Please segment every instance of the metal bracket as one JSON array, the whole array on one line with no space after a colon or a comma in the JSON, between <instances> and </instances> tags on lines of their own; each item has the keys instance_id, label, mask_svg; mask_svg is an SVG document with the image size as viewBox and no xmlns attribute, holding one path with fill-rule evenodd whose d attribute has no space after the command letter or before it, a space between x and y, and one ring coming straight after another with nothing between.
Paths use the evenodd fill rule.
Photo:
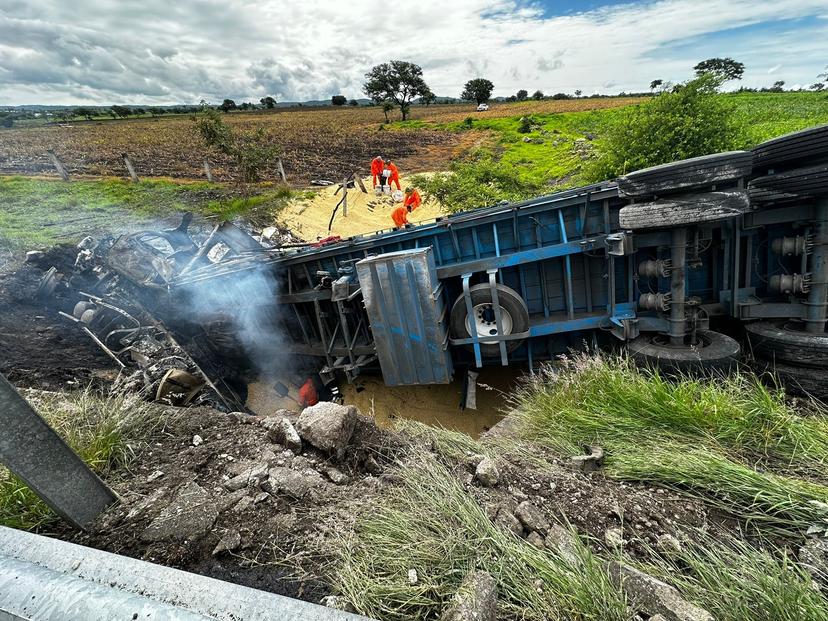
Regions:
<instances>
[{"instance_id":1,"label":"metal bracket","mask_svg":"<svg viewBox=\"0 0 828 621\"><path fill-rule=\"evenodd\" d=\"M469 281L472 275L470 272L462 275L462 282L463 292L466 308L468 321L472 322L474 317L472 301L471 299ZM475 330L470 330L470 335L472 340L476 366L478 367L482 367L482 359L479 339L476 328Z\"/></svg>"},{"instance_id":2,"label":"metal bracket","mask_svg":"<svg viewBox=\"0 0 828 621\"><path fill-rule=\"evenodd\" d=\"M496 281L496 275L499 269L491 269L487 271L489 281L489 285L492 301L492 305L495 316L495 322L498 336L503 336L501 313ZM501 340L498 342L500 353L502 366L508 366L508 359L505 341Z\"/></svg>"},{"instance_id":3,"label":"metal bracket","mask_svg":"<svg viewBox=\"0 0 828 621\"><path fill-rule=\"evenodd\" d=\"M617 232L606 236L605 241L607 248L608 254L615 256L622 256L632 254L634 250L633 247L633 238L632 233L624 232Z\"/></svg>"},{"instance_id":4,"label":"metal bracket","mask_svg":"<svg viewBox=\"0 0 828 621\"><path fill-rule=\"evenodd\" d=\"M616 338L623 341L627 341L638 337L640 332L637 318L633 316L612 316L610 319L611 324L610 331Z\"/></svg>"}]
</instances>

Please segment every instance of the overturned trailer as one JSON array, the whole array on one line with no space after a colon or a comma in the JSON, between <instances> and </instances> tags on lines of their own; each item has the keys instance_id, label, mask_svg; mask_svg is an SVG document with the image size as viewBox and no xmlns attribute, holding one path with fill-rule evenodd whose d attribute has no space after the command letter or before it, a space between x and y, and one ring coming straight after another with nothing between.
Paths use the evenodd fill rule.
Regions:
<instances>
[{"instance_id":1,"label":"overturned trailer","mask_svg":"<svg viewBox=\"0 0 828 621\"><path fill-rule=\"evenodd\" d=\"M169 248L159 257L148 257L136 273L119 270L136 288L151 292L142 302L196 361L213 386L239 404L240 373L278 368L288 356L311 360L329 378L341 373L351 381L364 371L379 370L388 385L449 383L457 370L516 363L533 364L584 344L620 344L639 360L674 370L730 368L748 342L753 358L804 391L825 394L821 379L828 362L828 336L825 331L828 279L828 125L777 138L748 151L715 154L635 172L617 180L569 190L515 204L503 204L449 216L409 228L317 244L289 244L267 248L228 224L218 228L200 245L189 240L186 223L167 233ZM136 241L119 240L107 250L111 266L113 252Z\"/></svg>"},{"instance_id":2,"label":"overturned trailer","mask_svg":"<svg viewBox=\"0 0 828 621\"><path fill-rule=\"evenodd\" d=\"M584 341L616 340L640 360L672 369L726 369L739 357L743 324L754 356L803 389L817 390L828 359L828 337L825 333L828 237L828 127L823 126L772 140L748 152L721 153L638 171L611 183L595 184L515 204L504 204L446 217L408 229L351 238L325 247L281 250L272 262L282 284L278 299L291 352L324 359L326 372L340 371L352 378L365 368L379 367L388 385L450 382L454 369L544 360Z\"/></svg>"}]
</instances>

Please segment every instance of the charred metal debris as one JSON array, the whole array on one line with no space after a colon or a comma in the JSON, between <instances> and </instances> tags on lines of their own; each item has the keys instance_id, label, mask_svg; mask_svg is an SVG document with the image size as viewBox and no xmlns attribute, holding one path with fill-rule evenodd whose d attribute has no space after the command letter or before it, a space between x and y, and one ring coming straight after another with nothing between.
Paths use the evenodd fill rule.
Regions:
<instances>
[{"instance_id":1,"label":"charred metal debris","mask_svg":"<svg viewBox=\"0 0 828 621\"><path fill-rule=\"evenodd\" d=\"M270 228L256 235L226 221L209 231L191 231L192 214L185 214L177 228L140 232L80 241L74 264L53 265L45 271L36 294L42 301L62 309L58 313L84 333L111 358L120 370L112 392L138 392L146 398L178 406L206 404L228 411L245 411L247 384L254 377L276 371L286 363L278 348L278 307L274 302L277 283L270 267L271 250L294 242L289 233Z\"/></svg>"}]
</instances>

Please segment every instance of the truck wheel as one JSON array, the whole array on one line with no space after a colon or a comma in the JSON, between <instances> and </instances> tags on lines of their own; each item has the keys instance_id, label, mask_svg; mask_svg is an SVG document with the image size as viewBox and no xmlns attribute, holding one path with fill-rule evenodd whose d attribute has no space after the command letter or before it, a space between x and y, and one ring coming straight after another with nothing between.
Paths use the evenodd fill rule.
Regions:
<instances>
[{"instance_id":1,"label":"truck wheel","mask_svg":"<svg viewBox=\"0 0 828 621\"><path fill-rule=\"evenodd\" d=\"M813 334L798 330L794 324L782 321L775 322L769 321L763 321L745 325L749 342L755 356L767 360L793 364L799 366L824 369L828 368L828 333L820 334Z\"/></svg>"},{"instance_id":2,"label":"truck wheel","mask_svg":"<svg viewBox=\"0 0 828 621\"><path fill-rule=\"evenodd\" d=\"M748 186L751 199L761 202L777 202L787 200L791 198L811 197L828 195L828 164L799 168L776 174L769 175L752 180Z\"/></svg>"},{"instance_id":3,"label":"truck wheel","mask_svg":"<svg viewBox=\"0 0 828 621\"><path fill-rule=\"evenodd\" d=\"M736 190L677 196L648 203L632 204L622 208L619 213L619 222L622 228L634 230L680 226L724 220L735 217L749 210L750 203L746 192Z\"/></svg>"},{"instance_id":4,"label":"truck wheel","mask_svg":"<svg viewBox=\"0 0 828 621\"><path fill-rule=\"evenodd\" d=\"M717 372L722 373L727 372L735 366L740 353L740 345L735 339L715 331L701 331L697 333L698 340L696 345L674 346L669 343L668 337L658 334L643 335L629 342L626 347L633 360L642 365L657 368L669 373Z\"/></svg>"},{"instance_id":5,"label":"truck wheel","mask_svg":"<svg viewBox=\"0 0 828 621\"><path fill-rule=\"evenodd\" d=\"M469 318L466 307L466 303L463 295L459 296L451 309L450 320L451 333L453 338L463 339L471 337L473 328L481 338L480 347L482 356L498 356L500 352L499 344L495 341L482 340L483 337L497 335L497 330L490 288L487 282L470 287L470 293L472 304L473 318ZM529 315L527 307L519 294L512 289L503 285L496 284L503 331L504 335L526 332L529 328ZM506 348L509 353L520 346L523 340L506 341ZM473 351L473 344L464 346Z\"/></svg>"},{"instance_id":6,"label":"truck wheel","mask_svg":"<svg viewBox=\"0 0 828 621\"><path fill-rule=\"evenodd\" d=\"M828 160L828 125L820 126L788 134L765 142L758 145L752 150L754 155L754 171L765 175L770 170L776 170L788 168L804 163L814 163Z\"/></svg>"},{"instance_id":7,"label":"truck wheel","mask_svg":"<svg viewBox=\"0 0 828 621\"><path fill-rule=\"evenodd\" d=\"M688 159L639 170L619 178L617 182L620 196L636 198L704 188L716 183L740 178L750 175L753 162L753 154L748 151L731 151Z\"/></svg>"},{"instance_id":8,"label":"truck wheel","mask_svg":"<svg viewBox=\"0 0 828 621\"><path fill-rule=\"evenodd\" d=\"M806 367L799 367L791 365L764 361L760 361L756 370L765 382L779 388L784 387L788 394L813 398L823 401L828 401L828 384L826 384L826 370Z\"/></svg>"}]
</instances>

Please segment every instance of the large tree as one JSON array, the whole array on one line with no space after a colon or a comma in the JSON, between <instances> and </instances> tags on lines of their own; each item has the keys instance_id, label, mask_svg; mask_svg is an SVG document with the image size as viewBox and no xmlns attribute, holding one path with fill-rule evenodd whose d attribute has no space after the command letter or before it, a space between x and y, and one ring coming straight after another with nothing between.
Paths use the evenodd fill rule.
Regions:
<instances>
[{"instance_id":1,"label":"large tree","mask_svg":"<svg viewBox=\"0 0 828 621\"><path fill-rule=\"evenodd\" d=\"M710 73L725 81L736 79L741 79L745 69L745 65L730 58L711 58L700 62L693 67L698 77L706 73Z\"/></svg>"},{"instance_id":2,"label":"large tree","mask_svg":"<svg viewBox=\"0 0 828 621\"><path fill-rule=\"evenodd\" d=\"M366 79L362 90L375 102L379 103L390 100L400 107L403 121L407 119L411 102L415 97L423 95L430 91L422 76L422 70L420 66L406 61L393 60L388 63L383 63L374 67L365 75Z\"/></svg>"},{"instance_id":3,"label":"large tree","mask_svg":"<svg viewBox=\"0 0 828 621\"><path fill-rule=\"evenodd\" d=\"M516 96L517 101L524 101L528 99L528 91L524 89L521 89L517 91Z\"/></svg>"},{"instance_id":4,"label":"large tree","mask_svg":"<svg viewBox=\"0 0 828 621\"><path fill-rule=\"evenodd\" d=\"M337 106L344 106L347 102L347 98L343 95L335 95L331 97L331 101L332 105Z\"/></svg>"},{"instance_id":5,"label":"large tree","mask_svg":"<svg viewBox=\"0 0 828 621\"><path fill-rule=\"evenodd\" d=\"M544 98L544 94L542 91L538 90L533 93L532 98L539 101L543 99Z\"/></svg>"},{"instance_id":6,"label":"large tree","mask_svg":"<svg viewBox=\"0 0 828 621\"><path fill-rule=\"evenodd\" d=\"M487 79L481 78L477 78L468 81L465 85L462 93L460 97L465 100L474 101L479 105L487 101L491 96L494 86L492 82Z\"/></svg>"},{"instance_id":7,"label":"large tree","mask_svg":"<svg viewBox=\"0 0 828 621\"><path fill-rule=\"evenodd\" d=\"M260 99L260 103L267 109L273 109L277 103L275 99L271 96L267 96Z\"/></svg>"},{"instance_id":8,"label":"large tree","mask_svg":"<svg viewBox=\"0 0 828 621\"><path fill-rule=\"evenodd\" d=\"M221 110L226 113L232 110L237 109L237 105L234 100L230 99L224 99L221 105L219 106Z\"/></svg>"}]
</instances>

